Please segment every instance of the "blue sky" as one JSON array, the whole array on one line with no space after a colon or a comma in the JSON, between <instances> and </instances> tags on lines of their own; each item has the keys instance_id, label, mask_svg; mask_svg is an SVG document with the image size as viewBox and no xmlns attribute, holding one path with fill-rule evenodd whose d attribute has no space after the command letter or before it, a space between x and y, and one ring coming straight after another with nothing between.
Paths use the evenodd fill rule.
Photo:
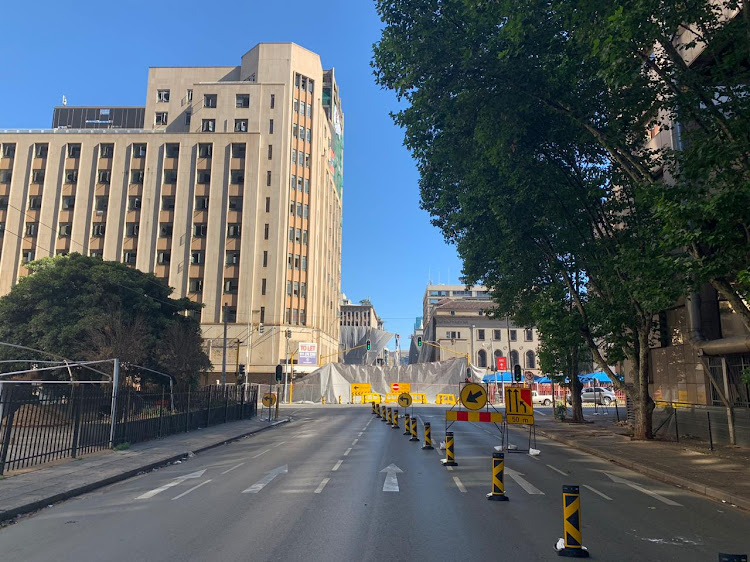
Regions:
<instances>
[{"instance_id":1,"label":"blue sky","mask_svg":"<svg viewBox=\"0 0 750 562\"><path fill-rule=\"evenodd\" d=\"M371 0L244 2L209 1L151 2L133 0L123 3L43 0L39 2L6 2L2 12L3 32L0 36L0 67L3 81L0 90L0 128L49 128L53 109L65 94L69 105L144 105L148 66L215 66L239 64L241 55L259 42L292 41L320 54L324 68L334 67L341 91L345 116L344 202L342 275L342 289L353 302L369 297L390 331L401 333L403 346L421 309L422 297L430 274L433 282L456 283L462 267L453 247L447 245L424 211L419 209L418 175L414 162L403 144L403 132L394 125L388 113L398 107L395 95L376 86L370 65L372 44L378 40L381 23Z\"/></svg>"}]
</instances>

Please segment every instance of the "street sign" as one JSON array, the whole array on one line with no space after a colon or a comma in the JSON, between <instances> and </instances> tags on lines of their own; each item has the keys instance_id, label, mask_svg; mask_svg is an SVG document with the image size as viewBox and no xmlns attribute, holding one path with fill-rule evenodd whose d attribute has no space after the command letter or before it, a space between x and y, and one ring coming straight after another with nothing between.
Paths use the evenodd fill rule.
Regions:
<instances>
[{"instance_id":1,"label":"street sign","mask_svg":"<svg viewBox=\"0 0 750 562\"><path fill-rule=\"evenodd\" d=\"M503 415L499 412L471 412L451 410L446 410L446 421L462 421L479 422L502 423L503 419Z\"/></svg>"},{"instance_id":2,"label":"street sign","mask_svg":"<svg viewBox=\"0 0 750 562\"><path fill-rule=\"evenodd\" d=\"M524 416L533 417L533 406L531 394L531 389L515 387L505 387L506 418L513 416ZM517 422L520 423L529 423L527 422Z\"/></svg>"},{"instance_id":3,"label":"street sign","mask_svg":"<svg viewBox=\"0 0 750 562\"><path fill-rule=\"evenodd\" d=\"M305 342L299 342L298 354L299 359L298 364L300 365L317 366L318 362L317 353L317 343Z\"/></svg>"},{"instance_id":4,"label":"street sign","mask_svg":"<svg viewBox=\"0 0 750 562\"><path fill-rule=\"evenodd\" d=\"M506 422L509 424L515 424L534 425L534 419L533 415L512 415L506 414Z\"/></svg>"},{"instance_id":5,"label":"street sign","mask_svg":"<svg viewBox=\"0 0 750 562\"><path fill-rule=\"evenodd\" d=\"M499 371L507 371L507 357L496 357L496 369Z\"/></svg>"},{"instance_id":6,"label":"street sign","mask_svg":"<svg viewBox=\"0 0 750 562\"><path fill-rule=\"evenodd\" d=\"M361 396L367 394L372 393L371 387L371 383L352 383L350 386L351 396Z\"/></svg>"},{"instance_id":7,"label":"street sign","mask_svg":"<svg viewBox=\"0 0 750 562\"><path fill-rule=\"evenodd\" d=\"M411 395L405 392L401 394L400 394L398 398L398 403L401 407L405 408L409 407L412 403L412 399Z\"/></svg>"},{"instance_id":8,"label":"street sign","mask_svg":"<svg viewBox=\"0 0 750 562\"><path fill-rule=\"evenodd\" d=\"M272 393L265 393L262 399L262 404L266 407L271 407L275 404L276 400L276 395Z\"/></svg>"},{"instance_id":9,"label":"street sign","mask_svg":"<svg viewBox=\"0 0 750 562\"><path fill-rule=\"evenodd\" d=\"M534 378L534 375L532 371L527 371L524 373L526 382L530 382L529 383L533 382Z\"/></svg>"},{"instance_id":10,"label":"street sign","mask_svg":"<svg viewBox=\"0 0 750 562\"><path fill-rule=\"evenodd\" d=\"M487 400L487 392L485 387L476 383L469 383L464 385L461 390L460 397L461 402L467 409L474 410L479 410L485 407Z\"/></svg>"},{"instance_id":11,"label":"street sign","mask_svg":"<svg viewBox=\"0 0 750 562\"><path fill-rule=\"evenodd\" d=\"M402 383L391 383L391 392L395 394L406 393L410 393L411 389L410 388L410 383L406 383L400 382Z\"/></svg>"}]
</instances>

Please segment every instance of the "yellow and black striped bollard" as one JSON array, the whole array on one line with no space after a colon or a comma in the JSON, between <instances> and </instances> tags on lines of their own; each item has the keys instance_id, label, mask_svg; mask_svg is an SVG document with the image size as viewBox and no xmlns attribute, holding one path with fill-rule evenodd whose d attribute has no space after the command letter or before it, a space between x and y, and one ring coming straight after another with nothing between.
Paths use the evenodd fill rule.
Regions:
<instances>
[{"instance_id":1,"label":"yellow and black striped bollard","mask_svg":"<svg viewBox=\"0 0 750 562\"><path fill-rule=\"evenodd\" d=\"M411 419L409 415L410 414L405 414L404 419L406 420L404 421L405 429L403 435L410 435L410 427Z\"/></svg>"},{"instance_id":2,"label":"yellow and black striped bollard","mask_svg":"<svg viewBox=\"0 0 750 562\"><path fill-rule=\"evenodd\" d=\"M389 421L387 419L387 409L385 405L381 405L381 421L385 422Z\"/></svg>"},{"instance_id":3,"label":"yellow and black striped bollard","mask_svg":"<svg viewBox=\"0 0 750 562\"><path fill-rule=\"evenodd\" d=\"M418 423L417 419L415 416L412 420L410 427L411 432L411 436L410 441L414 442L418 442L419 440L417 435Z\"/></svg>"},{"instance_id":4,"label":"yellow and black striped bollard","mask_svg":"<svg viewBox=\"0 0 750 562\"><path fill-rule=\"evenodd\" d=\"M589 558L589 551L582 545L581 521L580 510L580 499L579 486L575 485L563 485L563 515L564 537L555 545L558 555L566 557L572 557Z\"/></svg>"},{"instance_id":5,"label":"yellow and black striped bollard","mask_svg":"<svg viewBox=\"0 0 750 562\"><path fill-rule=\"evenodd\" d=\"M399 416L398 409L394 409L393 416L393 424L392 428L394 429L398 429L399 427Z\"/></svg>"},{"instance_id":6,"label":"yellow and black striped bollard","mask_svg":"<svg viewBox=\"0 0 750 562\"><path fill-rule=\"evenodd\" d=\"M424 422L424 443L422 449L425 450L430 450L434 449L431 443L431 427L430 422Z\"/></svg>"},{"instance_id":7,"label":"yellow and black striped bollard","mask_svg":"<svg viewBox=\"0 0 750 562\"><path fill-rule=\"evenodd\" d=\"M393 424L393 408L389 407L387 408L388 418L388 424L392 426Z\"/></svg>"},{"instance_id":8,"label":"yellow and black striped bollard","mask_svg":"<svg viewBox=\"0 0 750 562\"><path fill-rule=\"evenodd\" d=\"M445 436L446 436L446 459L441 459L441 463L445 466L457 466L458 463L455 460L454 437L453 432L446 432Z\"/></svg>"},{"instance_id":9,"label":"yellow and black striped bollard","mask_svg":"<svg viewBox=\"0 0 750 562\"><path fill-rule=\"evenodd\" d=\"M375 415L377 414L376 405L376 404L373 400L372 403L372 414Z\"/></svg>"},{"instance_id":10,"label":"yellow and black striped bollard","mask_svg":"<svg viewBox=\"0 0 750 562\"><path fill-rule=\"evenodd\" d=\"M486 496L488 500L499 501L508 501L509 498L505 495L504 482L504 453L500 452L493 452L492 457L492 482L491 493L487 494Z\"/></svg>"}]
</instances>

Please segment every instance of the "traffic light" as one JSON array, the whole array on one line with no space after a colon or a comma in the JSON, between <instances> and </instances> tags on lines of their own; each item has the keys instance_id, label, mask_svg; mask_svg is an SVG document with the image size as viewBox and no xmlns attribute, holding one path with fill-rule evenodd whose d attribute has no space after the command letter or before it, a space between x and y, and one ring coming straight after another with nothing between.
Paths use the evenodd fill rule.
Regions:
<instances>
[{"instance_id":1,"label":"traffic light","mask_svg":"<svg viewBox=\"0 0 750 562\"><path fill-rule=\"evenodd\" d=\"M288 338L288 339L292 337L292 331L293 330L290 329L286 330L286 338Z\"/></svg>"},{"instance_id":2,"label":"traffic light","mask_svg":"<svg viewBox=\"0 0 750 562\"><path fill-rule=\"evenodd\" d=\"M368 339L366 342L366 347L367 351L370 351L371 349L371 340Z\"/></svg>"},{"instance_id":3,"label":"traffic light","mask_svg":"<svg viewBox=\"0 0 750 562\"><path fill-rule=\"evenodd\" d=\"M245 373L245 365L243 364L239 364L238 367L238 372L241 376L242 375Z\"/></svg>"},{"instance_id":4,"label":"traffic light","mask_svg":"<svg viewBox=\"0 0 750 562\"><path fill-rule=\"evenodd\" d=\"M514 381L517 382L521 382L522 380L522 370L521 365L517 364L514 367Z\"/></svg>"},{"instance_id":5,"label":"traffic light","mask_svg":"<svg viewBox=\"0 0 750 562\"><path fill-rule=\"evenodd\" d=\"M261 335L264 331L264 327L263 323L260 323L259 326L258 330Z\"/></svg>"},{"instance_id":6,"label":"traffic light","mask_svg":"<svg viewBox=\"0 0 750 562\"><path fill-rule=\"evenodd\" d=\"M417 346L420 347L422 346L422 336L418 336L417 339Z\"/></svg>"},{"instance_id":7,"label":"traffic light","mask_svg":"<svg viewBox=\"0 0 750 562\"><path fill-rule=\"evenodd\" d=\"M282 381L283 372L283 368L281 364L277 364L275 371L275 374L276 382L279 383Z\"/></svg>"}]
</instances>

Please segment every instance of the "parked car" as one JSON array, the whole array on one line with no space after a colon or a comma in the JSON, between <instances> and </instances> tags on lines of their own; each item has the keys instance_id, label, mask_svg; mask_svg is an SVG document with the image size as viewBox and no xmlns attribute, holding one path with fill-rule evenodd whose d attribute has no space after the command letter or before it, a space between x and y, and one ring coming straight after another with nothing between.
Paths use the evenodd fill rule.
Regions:
<instances>
[{"instance_id":1,"label":"parked car","mask_svg":"<svg viewBox=\"0 0 750 562\"><path fill-rule=\"evenodd\" d=\"M552 395L540 394L536 391L532 389L532 399L533 405L549 406L553 403L553 399Z\"/></svg>"},{"instance_id":2,"label":"parked car","mask_svg":"<svg viewBox=\"0 0 750 562\"><path fill-rule=\"evenodd\" d=\"M614 393L611 389L600 387L587 387L582 389L581 398L583 403L594 403L608 405L617 399ZM567 403L572 405L570 393L566 398Z\"/></svg>"}]
</instances>

